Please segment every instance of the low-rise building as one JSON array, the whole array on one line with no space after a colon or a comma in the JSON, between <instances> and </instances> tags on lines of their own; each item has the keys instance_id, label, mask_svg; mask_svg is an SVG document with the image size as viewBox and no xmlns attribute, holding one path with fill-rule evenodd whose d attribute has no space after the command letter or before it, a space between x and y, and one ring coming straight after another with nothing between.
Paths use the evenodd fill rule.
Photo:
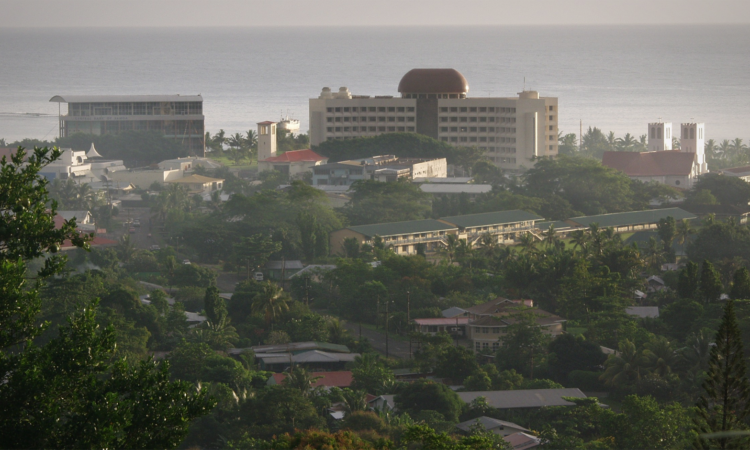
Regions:
<instances>
[{"instance_id":1,"label":"low-rise building","mask_svg":"<svg viewBox=\"0 0 750 450\"><path fill-rule=\"evenodd\" d=\"M77 220L76 221L76 225L78 229L83 231L90 232L96 231L96 227L94 218L92 214L87 210L81 210L79 211L57 211L57 214L60 216L66 221L73 219Z\"/></svg>"},{"instance_id":2,"label":"low-rise building","mask_svg":"<svg viewBox=\"0 0 750 450\"><path fill-rule=\"evenodd\" d=\"M558 406L575 406L575 403L566 400L565 397L578 398L584 399L588 397L578 388L562 388L560 389L542 389L520 390L488 391L458 392L457 394L461 400L468 404L479 397L484 397L489 405L494 408L502 410L511 410L534 409L545 407Z\"/></svg>"},{"instance_id":3,"label":"low-rise building","mask_svg":"<svg viewBox=\"0 0 750 450\"><path fill-rule=\"evenodd\" d=\"M488 193L492 191L492 186L488 184L470 184L448 183L426 183L420 185L420 189L424 192L432 195L436 197L441 196L454 196L465 195L469 200L473 200L479 195Z\"/></svg>"},{"instance_id":4,"label":"low-rise building","mask_svg":"<svg viewBox=\"0 0 750 450\"><path fill-rule=\"evenodd\" d=\"M613 228L615 232L620 233L632 232L644 230L656 229L660 220L672 217L676 222L685 219L691 220L696 218L695 215L680 208L665 208L661 209L648 210L587 216L571 218L565 221L575 227L588 227L592 224L597 223L600 229L609 228Z\"/></svg>"},{"instance_id":5,"label":"low-rise building","mask_svg":"<svg viewBox=\"0 0 750 450\"><path fill-rule=\"evenodd\" d=\"M467 329L470 319L467 317L456 317L450 318L431 318L415 319L416 329L419 332L425 334L434 335L438 333L447 333L457 338L468 336Z\"/></svg>"},{"instance_id":6,"label":"low-rise building","mask_svg":"<svg viewBox=\"0 0 750 450\"><path fill-rule=\"evenodd\" d=\"M434 250L443 245L448 234L455 234L459 231L456 226L437 220L429 219L379 224L352 226L332 232L330 236L330 248L332 254L344 255L344 241L348 238L355 238L361 244L367 244L372 245L376 236L382 238L384 245L391 246L396 254L416 254L416 244L425 244L427 250Z\"/></svg>"},{"instance_id":7,"label":"low-rise building","mask_svg":"<svg viewBox=\"0 0 750 450\"><path fill-rule=\"evenodd\" d=\"M348 160L321 165L313 168L313 185L350 185L356 181L363 180L374 180L384 182L392 182L402 178L447 177L447 160L443 158L405 158L392 155L380 155L367 158Z\"/></svg>"},{"instance_id":8,"label":"low-rise building","mask_svg":"<svg viewBox=\"0 0 750 450\"><path fill-rule=\"evenodd\" d=\"M170 181L178 179L183 177L183 171L177 169L173 170L151 169L130 169L116 172L109 175L108 179L114 183L131 184L141 189L149 189L155 183L162 185Z\"/></svg>"},{"instance_id":9,"label":"low-rise building","mask_svg":"<svg viewBox=\"0 0 750 450\"><path fill-rule=\"evenodd\" d=\"M471 434L475 426L480 425L485 430L502 436L506 436L520 432L529 432L529 430L521 426L514 423L501 420L485 416L476 418L457 424L456 427L461 432L465 434Z\"/></svg>"},{"instance_id":10,"label":"low-rise building","mask_svg":"<svg viewBox=\"0 0 750 450\"><path fill-rule=\"evenodd\" d=\"M441 217L441 221L454 225L459 228L458 239L466 239L468 243L476 243L483 235L488 234L492 236L500 243L510 244L515 242L522 235L528 233L536 234L537 232L534 226L535 222L544 220L543 218L535 214L519 210L511 210L456 216Z\"/></svg>"},{"instance_id":11,"label":"low-rise building","mask_svg":"<svg viewBox=\"0 0 750 450\"><path fill-rule=\"evenodd\" d=\"M559 316L537 308L530 308L515 301L502 298L498 298L492 301L466 309L469 320L469 338L472 344L472 348L477 352L484 351L497 351L501 344L500 338L505 334L507 327L518 322L521 314L530 313L534 315L536 323L547 335L557 336L563 333L563 324L566 320Z\"/></svg>"},{"instance_id":12,"label":"low-rise building","mask_svg":"<svg viewBox=\"0 0 750 450\"><path fill-rule=\"evenodd\" d=\"M719 170L719 173L726 176L738 178L746 182L750 182L750 164L745 166L741 166L737 167L727 168Z\"/></svg>"},{"instance_id":13,"label":"low-rise building","mask_svg":"<svg viewBox=\"0 0 750 450\"><path fill-rule=\"evenodd\" d=\"M300 175L311 171L327 162L328 158L308 149L296 150L288 151L280 155L270 157L258 162L258 168L259 172L268 171L278 171L290 178L294 178Z\"/></svg>"},{"instance_id":14,"label":"low-rise building","mask_svg":"<svg viewBox=\"0 0 750 450\"><path fill-rule=\"evenodd\" d=\"M622 152L612 151L604 152L602 165L624 172L630 178L648 183L653 182L669 185L678 188L690 189L701 173L700 166L696 161L694 153L688 153L677 150L670 150L666 151L642 152Z\"/></svg>"},{"instance_id":15,"label":"low-rise building","mask_svg":"<svg viewBox=\"0 0 750 450\"><path fill-rule=\"evenodd\" d=\"M214 191L221 190L223 186L224 179L215 178L194 174L188 176L167 181L165 183L171 183L183 186L192 194L199 194L210 193Z\"/></svg>"}]
</instances>

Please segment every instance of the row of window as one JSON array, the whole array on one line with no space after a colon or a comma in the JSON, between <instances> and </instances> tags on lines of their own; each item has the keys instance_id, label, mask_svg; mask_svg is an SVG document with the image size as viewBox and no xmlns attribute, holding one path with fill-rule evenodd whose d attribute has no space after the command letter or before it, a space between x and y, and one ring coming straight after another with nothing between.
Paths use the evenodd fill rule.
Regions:
<instances>
[{"instance_id":1,"label":"row of window","mask_svg":"<svg viewBox=\"0 0 750 450\"><path fill-rule=\"evenodd\" d=\"M488 342L475 342L475 351L479 352L483 350L489 350L490 346ZM492 342L492 346L491 347L492 351L497 351L499 348L499 342Z\"/></svg>"},{"instance_id":2,"label":"row of window","mask_svg":"<svg viewBox=\"0 0 750 450\"><path fill-rule=\"evenodd\" d=\"M510 113L516 113L516 108L504 107L440 107L440 112L487 112Z\"/></svg>"},{"instance_id":3,"label":"row of window","mask_svg":"<svg viewBox=\"0 0 750 450\"><path fill-rule=\"evenodd\" d=\"M96 116L101 115L105 116L126 115L182 115L193 114L197 115L202 114L202 102L142 102L128 103L110 102L108 103L72 103L68 105L68 116Z\"/></svg>"},{"instance_id":4,"label":"row of window","mask_svg":"<svg viewBox=\"0 0 750 450\"><path fill-rule=\"evenodd\" d=\"M387 107L381 106L377 107L373 106L365 107L366 106L358 107L327 107L326 109L328 113L341 112L408 112L414 112L416 108L412 107Z\"/></svg>"},{"instance_id":5,"label":"row of window","mask_svg":"<svg viewBox=\"0 0 750 450\"><path fill-rule=\"evenodd\" d=\"M493 136L488 137L480 136L482 137L471 136L467 137L465 136L455 137L457 136L446 137L444 136L439 139L446 142L495 142L496 138ZM517 139L513 138L497 138L497 141L500 142L515 143Z\"/></svg>"},{"instance_id":6,"label":"row of window","mask_svg":"<svg viewBox=\"0 0 750 450\"><path fill-rule=\"evenodd\" d=\"M345 117L327 117L327 122L331 123L334 122L377 122L415 122L415 116L401 116L397 117L393 116L388 117L384 116L374 116L352 117L347 116Z\"/></svg>"},{"instance_id":7,"label":"row of window","mask_svg":"<svg viewBox=\"0 0 750 450\"><path fill-rule=\"evenodd\" d=\"M516 123L516 118L497 118L493 116L470 116L466 117L460 116L440 116L440 122L496 122L505 123Z\"/></svg>"},{"instance_id":8,"label":"row of window","mask_svg":"<svg viewBox=\"0 0 750 450\"><path fill-rule=\"evenodd\" d=\"M504 127L440 127L440 132L444 133L451 132L469 132L474 133L478 132L483 133L487 132L492 133L516 133L516 128L512 127L508 128Z\"/></svg>"},{"instance_id":9,"label":"row of window","mask_svg":"<svg viewBox=\"0 0 750 450\"><path fill-rule=\"evenodd\" d=\"M331 133L334 132L415 132L415 127L395 127L391 126L387 127L382 126L374 127L376 126L364 127L366 126L359 127L356 126L352 127L327 127L327 132Z\"/></svg>"}]
</instances>

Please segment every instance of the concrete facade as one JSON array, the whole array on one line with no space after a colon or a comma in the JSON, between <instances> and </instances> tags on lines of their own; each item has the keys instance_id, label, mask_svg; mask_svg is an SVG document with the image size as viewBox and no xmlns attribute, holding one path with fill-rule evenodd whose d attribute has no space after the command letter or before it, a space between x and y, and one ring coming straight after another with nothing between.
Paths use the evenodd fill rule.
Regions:
<instances>
[{"instance_id":1,"label":"concrete facade","mask_svg":"<svg viewBox=\"0 0 750 450\"><path fill-rule=\"evenodd\" d=\"M343 161L318 166L313 168L313 174L312 185L317 186L333 185L338 186L347 186L359 180L372 180L384 182L393 182L401 178L426 177L447 177L447 160L443 158L430 159L414 158L399 158L393 155L380 155L367 158Z\"/></svg>"},{"instance_id":2,"label":"concrete facade","mask_svg":"<svg viewBox=\"0 0 750 450\"><path fill-rule=\"evenodd\" d=\"M543 156L556 156L558 151L558 100L554 97L541 97L537 91L522 91L516 97L494 98L467 98L468 86L456 88L456 79L445 80L445 69L414 69L422 71L417 84L429 85L428 92L414 93L414 80L406 87L404 82L414 70L403 77L399 89L402 97L352 95L345 86L336 93L325 87L318 98L309 99L311 145L334 139L350 139L392 132L417 132L459 146L474 146L487 152L487 157L497 165L507 170L516 170L533 166L533 158ZM465 80L457 71L452 76ZM432 78L442 78L434 82Z\"/></svg>"},{"instance_id":3,"label":"concrete facade","mask_svg":"<svg viewBox=\"0 0 750 450\"><path fill-rule=\"evenodd\" d=\"M649 151L657 151L672 150L672 123L655 122L655 123L648 123L648 147Z\"/></svg>"},{"instance_id":4,"label":"concrete facade","mask_svg":"<svg viewBox=\"0 0 750 450\"><path fill-rule=\"evenodd\" d=\"M173 170L150 169L138 170L129 169L131 170L119 171L111 174L110 179L116 182L129 183L141 189L148 189L155 182L162 184L166 182L178 179L183 177L183 171L177 169Z\"/></svg>"}]
</instances>

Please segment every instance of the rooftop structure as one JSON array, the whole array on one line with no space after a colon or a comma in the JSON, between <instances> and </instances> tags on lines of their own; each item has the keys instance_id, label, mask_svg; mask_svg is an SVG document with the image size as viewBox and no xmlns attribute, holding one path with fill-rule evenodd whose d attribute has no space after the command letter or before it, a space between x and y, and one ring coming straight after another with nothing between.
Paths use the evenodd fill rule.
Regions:
<instances>
[{"instance_id":1,"label":"rooftop structure","mask_svg":"<svg viewBox=\"0 0 750 450\"><path fill-rule=\"evenodd\" d=\"M520 432L529 431L528 429L514 423L501 420L485 416L481 416L481 417L465 421L456 425L459 430L467 434L471 433L474 427L478 424L482 426L486 430L502 436L506 436L512 434Z\"/></svg>"},{"instance_id":2,"label":"rooftop structure","mask_svg":"<svg viewBox=\"0 0 750 450\"><path fill-rule=\"evenodd\" d=\"M331 372L314 372L309 375L314 378L320 377L310 387L337 387L342 388L349 387L353 381L353 376L351 371L333 371ZM289 375L286 373L274 373L268 380L266 384L269 385L282 385L284 379Z\"/></svg>"},{"instance_id":3,"label":"rooftop structure","mask_svg":"<svg viewBox=\"0 0 750 450\"><path fill-rule=\"evenodd\" d=\"M283 352L298 353L313 350L322 350L329 352L350 353L350 350L344 345L333 344L313 341L307 342L299 342L284 344L272 344L255 346L251 348L256 355L262 353L285 353Z\"/></svg>"},{"instance_id":4,"label":"rooftop structure","mask_svg":"<svg viewBox=\"0 0 750 450\"><path fill-rule=\"evenodd\" d=\"M472 199L479 195L488 193L492 191L492 186L488 184L470 184L448 183L440 183L434 182L432 183L426 183L419 186L422 191L434 195L458 195L465 194L471 199Z\"/></svg>"},{"instance_id":5,"label":"rooftop structure","mask_svg":"<svg viewBox=\"0 0 750 450\"><path fill-rule=\"evenodd\" d=\"M489 406L499 409L539 408L553 406L574 406L575 404L564 399L563 397L587 398L585 394L578 388L565 388L561 389L542 389L524 390L490 391L458 392L457 395L467 404L479 397L485 397Z\"/></svg>"},{"instance_id":6,"label":"rooftop structure","mask_svg":"<svg viewBox=\"0 0 750 450\"><path fill-rule=\"evenodd\" d=\"M672 217L677 221L684 219L696 219L695 215L679 208L667 208L661 209L606 214L571 218L565 221L575 226L586 227L596 222L600 228L614 227L616 232L636 231L655 228L659 221L668 217Z\"/></svg>"},{"instance_id":7,"label":"rooftop structure","mask_svg":"<svg viewBox=\"0 0 750 450\"><path fill-rule=\"evenodd\" d=\"M215 178L194 174L193 174L188 176L167 181L167 183L171 183L178 184L182 186L186 186L191 193L207 193L219 190L222 190L224 179Z\"/></svg>"},{"instance_id":8,"label":"rooftop structure","mask_svg":"<svg viewBox=\"0 0 750 450\"><path fill-rule=\"evenodd\" d=\"M282 173L288 178L296 177L302 174L310 171L313 167L324 164L328 161L327 157L320 155L310 149L294 150L285 152L281 155L277 155L277 141L276 137L277 129L277 123L270 121L265 121L257 124L258 128L258 171L277 171Z\"/></svg>"},{"instance_id":9,"label":"rooftop structure","mask_svg":"<svg viewBox=\"0 0 750 450\"><path fill-rule=\"evenodd\" d=\"M99 135L118 134L128 131L154 131L174 140L195 155L204 153L204 118L202 104L204 99L199 95L56 95L49 101L68 104L67 114L63 115L61 109L59 119L59 136L64 137L79 133Z\"/></svg>"},{"instance_id":10,"label":"rooftop structure","mask_svg":"<svg viewBox=\"0 0 750 450\"><path fill-rule=\"evenodd\" d=\"M445 158L406 158L393 155L379 155L368 158L341 161L334 163L320 165L313 168L313 178L312 182L313 186L330 185L350 185L356 181L363 180L373 180L385 182L393 182L402 178L425 177L447 177L447 162Z\"/></svg>"},{"instance_id":11,"label":"rooftop structure","mask_svg":"<svg viewBox=\"0 0 750 450\"><path fill-rule=\"evenodd\" d=\"M512 97L468 97L469 85L464 76L455 69L435 68L418 68L405 73L398 86L401 97L354 95L344 86L336 92L325 86L318 98L310 98L310 139L313 146L332 139L348 139L397 132L415 132L459 146L474 146L486 151L489 159L506 170L516 170L533 166L536 156L557 156L558 142L558 100L553 97L541 97L537 91L523 91Z\"/></svg>"}]
</instances>

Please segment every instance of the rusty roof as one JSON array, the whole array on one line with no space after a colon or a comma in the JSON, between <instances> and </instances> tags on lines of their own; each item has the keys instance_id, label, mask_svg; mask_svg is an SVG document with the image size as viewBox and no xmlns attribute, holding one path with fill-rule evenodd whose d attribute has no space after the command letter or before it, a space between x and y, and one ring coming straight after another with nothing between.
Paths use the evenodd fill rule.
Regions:
<instances>
[{"instance_id":1,"label":"rusty roof","mask_svg":"<svg viewBox=\"0 0 750 450\"><path fill-rule=\"evenodd\" d=\"M602 162L603 165L623 172L629 176L636 177L659 176L688 176L692 172L694 163L695 155L692 153L682 152L678 150L673 150L669 151L640 152L620 152L612 151L604 152Z\"/></svg>"}]
</instances>

